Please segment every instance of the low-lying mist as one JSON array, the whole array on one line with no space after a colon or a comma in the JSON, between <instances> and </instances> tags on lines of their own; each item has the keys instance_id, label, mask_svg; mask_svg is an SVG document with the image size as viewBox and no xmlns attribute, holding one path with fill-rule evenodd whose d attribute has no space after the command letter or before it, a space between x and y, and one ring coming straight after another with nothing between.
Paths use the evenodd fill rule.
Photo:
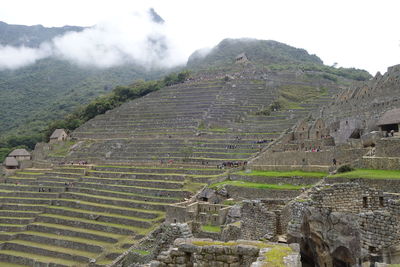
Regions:
<instances>
[{"instance_id":1,"label":"low-lying mist","mask_svg":"<svg viewBox=\"0 0 400 267\"><path fill-rule=\"evenodd\" d=\"M163 68L176 66L185 63L187 59L179 50L171 37L168 33L168 26L159 17L155 17L154 11L145 10L133 13L127 16L117 17L110 20L103 21L92 27L87 28L80 32L68 32L64 35L55 37L51 41L41 44L39 48L6 46L0 46L0 69L16 69L34 63L38 60L49 57L55 57L72 62L82 67L89 67L106 68L126 64L136 64L148 69L155 68Z\"/></svg>"}]
</instances>

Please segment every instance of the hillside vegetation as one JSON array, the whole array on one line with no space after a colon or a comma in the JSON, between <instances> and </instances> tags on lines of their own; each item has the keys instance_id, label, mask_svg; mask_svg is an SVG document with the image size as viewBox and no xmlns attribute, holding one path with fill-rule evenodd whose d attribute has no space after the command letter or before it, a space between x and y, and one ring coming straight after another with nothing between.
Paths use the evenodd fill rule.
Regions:
<instances>
[{"instance_id":1,"label":"hillside vegetation","mask_svg":"<svg viewBox=\"0 0 400 267\"><path fill-rule=\"evenodd\" d=\"M101 96L93 100L89 103L85 105L81 105L62 119L50 121L46 125L43 121L43 128L31 133L29 131L25 134L13 135L0 139L0 162L3 162L6 156L15 148L22 148L33 149L36 143L42 141L46 141L47 143L49 137L56 128L63 128L70 131L74 130L85 122L95 117L96 116L119 106L123 103L143 96L147 94L158 90L166 86L168 86L183 82L189 77L190 72L186 71L181 71L183 72L170 74L159 80L146 81L140 80L130 85L124 86L117 86L109 93ZM78 104L74 104L75 108Z\"/></svg>"},{"instance_id":2,"label":"hillside vegetation","mask_svg":"<svg viewBox=\"0 0 400 267\"><path fill-rule=\"evenodd\" d=\"M132 65L107 69L85 68L81 68L67 62L51 58L41 60L33 65L13 71L9 70L0 71L0 112L6 119L0 121L0 135L31 134L40 131L52 120L61 118L83 104L87 104L89 101L97 96L109 93L114 86L132 83L135 79L152 79L159 78L164 73L161 71L155 71L151 72L137 66Z\"/></svg>"},{"instance_id":3,"label":"hillside vegetation","mask_svg":"<svg viewBox=\"0 0 400 267\"><path fill-rule=\"evenodd\" d=\"M322 61L317 56L308 54L307 50L295 48L279 42L268 40L244 39L224 39L207 54L203 56L203 52L199 50L193 53L189 58L187 66L190 68L207 68L211 66L219 66L232 63L236 56L244 52L249 59L254 62L261 62L265 65L276 63L303 62L303 63L308 62L322 64Z\"/></svg>"},{"instance_id":4,"label":"hillside vegetation","mask_svg":"<svg viewBox=\"0 0 400 267\"><path fill-rule=\"evenodd\" d=\"M267 67L272 70L279 71L297 69L295 70L322 72L318 74L322 79L329 79L333 81L338 81L338 76L353 80L364 81L372 77L367 71L353 68L337 68L324 65L322 61L318 56L309 54L306 50L290 46L276 41L268 40L261 40L244 38L242 39L225 39L209 51L203 49L195 51L188 59L187 67L195 70L204 69L213 69L225 66L233 63L236 57L241 53L245 53L248 59L254 64L261 66Z\"/></svg>"}]
</instances>

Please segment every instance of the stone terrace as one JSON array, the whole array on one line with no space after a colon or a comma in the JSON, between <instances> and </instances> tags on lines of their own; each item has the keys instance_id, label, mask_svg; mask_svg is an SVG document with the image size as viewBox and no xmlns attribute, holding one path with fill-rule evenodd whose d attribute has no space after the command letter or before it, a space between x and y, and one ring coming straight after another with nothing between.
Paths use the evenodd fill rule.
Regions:
<instances>
[{"instance_id":1,"label":"stone terrace","mask_svg":"<svg viewBox=\"0 0 400 267\"><path fill-rule=\"evenodd\" d=\"M141 98L124 104L120 107L96 117L83 125L72 134L73 144L66 156L61 156L49 149L48 155L40 158L42 166L49 160L55 167L46 170L28 169L9 177L0 186L0 235L1 241L0 262L9 262L29 266L50 264L54 266L86 266L90 261L101 267L109 263L164 219L166 205L182 201L225 171L214 167L228 161L246 161L271 141L279 137L282 132L291 127L299 120L328 100L335 91L335 87L315 80L313 85L328 87L328 95L299 104L300 108L275 112L268 116L254 114L268 107L278 97L277 88L285 84L304 85L304 76L292 74L289 79L272 72L267 74L245 70L231 75L227 81L222 77L200 79L165 88ZM66 165L66 163L83 160L95 165L88 166Z\"/></svg>"},{"instance_id":2,"label":"stone terrace","mask_svg":"<svg viewBox=\"0 0 400 267\"><path fill-rule=\"evenodd\" d=\"M238 74L226 81L220 78L191 82L168 87L139 99L130 102L91 120L79 128L73 133L72 137L82 141L68 156L66 160L79 160L84 159L92 163L116 162L123 163L159 161L186 161L215 165L225 161L245 161L269 142L277 138L281 133L295 124L299 119L304 117L324 103L335 93L336 89L329 84L321 84L315 80L315 86L324 86L329 88L328 94L319 98L300 104L300 108L275 112L268 116L260 115L255 115L257 111L267 107L277 98L277 89L281 84L303 85L302 76L289 81L272 73L262 75L258 74L243 77ZM262 144L256 144L260 140L268 140Z\"/></svg>"},{"instance_id":3,"label":"stone terrace","mask_svg":"<svg viewBox=\"0 0 400 267\"><path fill-rule=\"evenodd\" d=\"M166 205L183 200L203 186L206 181L220 174L221 170L206 168L189 168L185 169L172 167L96 166L78 166L62 166L52 169L45 170L29 169L18 172L0 184L0 236L1 242L0 261L17 263L28 266L51 263L55 266L83 266L94 260L100 266L109 263L137 240L150 231L164 219Z\"/></svg>"}]
</instances>

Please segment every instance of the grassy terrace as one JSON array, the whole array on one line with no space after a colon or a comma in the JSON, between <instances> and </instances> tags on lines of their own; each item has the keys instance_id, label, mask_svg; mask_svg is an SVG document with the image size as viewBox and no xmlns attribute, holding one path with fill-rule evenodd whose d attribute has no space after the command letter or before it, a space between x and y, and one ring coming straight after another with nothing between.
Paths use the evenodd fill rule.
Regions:
<instances>
[{"instance_id":1,"label":"grassy terrace","mask_svg":"<svg viewBox=\"0 0 400 267\"><path fill-rule=\"evenodd\" d=\"M251 172L243 171L241 171L234 174L237 174L247 176L256 176L275 177L302 177L321 178L326 177L328 174L324 172L314 172L294 171L260 171L252 170Z\"/></svg>"},{"instance_id":2,"label":"grassy terrace","mask_svg":"<svg viewBox=\"0 0 400 267\"><path fill-rule=\"evenodd\" d=\"M96 165L96 167L103 168L122 168L133 169L131 168L138 169L153 169L158 170L156 169L171 170L183 170L181 169L188 170L196 170L194 171L211 170L220 171L220 169L212 168L186 168L180 167L182 168L166 167L151 166L147 167L139 166L134 166L112 165Z\"/></svg>"},{"instance_id":3,"label":"grassy terrace","mask_svg":"<svg viewBox=\"0 0 400 267\"><path fill-rule=\"evenodd\" d=\"M221 231L221 227L219 226L206 225L202 225L201 228L202 231L209 232L219 233Z\"/></svg>"},{"instance_id":4,"label":"grassy terrace","mask_svg":"<svg viewBox=\"0 0 400 267\"><path fill-rule=\"evenodd\" d=\"M189 181L196 178L214 178L218 175L211 175L187 174L182 172L194 170L201 174L202 170L209 171L219 171L215 168L203 168L191 165L191 169L170 166L151 168L144 166L103 166L111 168L115 167L120 169L103 171L90 170L88 176L74 170L86 168L64 166L55 170L36 171L28 170L17 173L4 184L0 190L0 202L4 203L9 211L5 210L2 214L4 232L1 236L12 238L6 243L15 244L16 248L1 250L0 254L8 255L5 261L12 261L23 258L45 263L56 263L68 266L87 266L87 264L73 260L69 256L60 254L64 259L39 255L39 252L24 252L20 250L31 247L61 253L91 258L96 258L98 264L108 264L113 261L106 257L111 253L121 253L125 251L122 245L136 243L135 238L142 236L153 230L166 215L160 207L172 202L181 201L181 197L174 197L176 191L190 191L195 192L206 184ZM76 242L80 244L89 244L103 248L102 253L95 253L73 249L68 250L57 246L50 245L54 242ZM26 223L32 227L25 230L25 225L5 223L10 219L17 217L19 213L28 213L22 218L15 218L21 220L28 220L33 216L38 218L35 222ZM65 185L64 180L76 181L75 185L67 192L63 192ZM37 186L55 189L50 193L37 192ZM90 177L99 175L106 176L127 175L127 178ZM130 185L118 184L118 181L138 181ZM174 196L162 196L162 191L173 192ZM141 186L141 181L151 182L150 187ZM163 188L173 184L180 188ZM81 237L79 233L89 234L93 236ZM52 200L57 201L58 205L49 205ZM46 243L46 238L52 240L51 244ZM36 237L38 241L33 242L29 240ZM144 179L140 179L141 174L148 177ZM182 176L189 179L180 181ZM61 234L57 234L57 229L61 229ZM149 209L139 206L148 205ZM157 169L165 170L161 174ZM51 233L46 232L46 228L50 229ZM16 196L10 194L18 191ZM168 177L171 180L160 180ZM17 214L13 213L15 207ZM95 178L96 182L90 180Z\"/></svg>"},{"instance_id":5,"label":"grassy terrace","mask_svg":"<svg viewBox=\"0 0 400 267\"><path fill-rule=\"evenodd\" d=\"M298 190L307 187L311 187L311 185L303 185L299 186L288 184L281 184L283 185L277 184L272 184L256 183L241 181L222 181L224 182L215 183L210 185L209 187L212 188L217 188L226 185L230 185L238 187L254 188L261 189L285 190Z\"/></svg>"},{"instance_id":6,"label":"grassy terrace","mask_svg":"<svg viewBox=\"0 0 400 267\"><path fill-rule=\"evenodd\" d=\"M71 249L64 247L60 247L52 245L48 245L36 242L21 240L13 240L11 241L7 241L7 243L11 243L23 245L30 247L39 248L47 250L52 251L74 255L84 256L85 257L92 258L96 256L96 253L92 253L85 251L73 249Z\"/></svg>"},{"instance_id":7,"label":"grassy terrace","mask_svg":"<svg viewBox=\"0 0 400 267\"><path fill-rule=\"evenodd\" d=\"M141 175L145 175L164 176L183 176L182 173L154 173L148 174L150 173L129 172L122 172L104 171L90 171L87 173L100 173L119 174L124 174ZM184 174L184 176L189 177L206 177L213 178L219 175L198 175L188 174ZM84 177L93 178L99 178L97 177L86 176ZM122 178L117 178L120 179ZM137 180L136 178L135 180Z\"/></svg>"},{"instance_id":8,"label":"grassy terrace","mask_svg":"<svg viewBox=\"0 0 400 267\"><path fill-rule=\"evenodd\" d=\"M42 256L37 254L33 254L25 252L21 252L12 250L0 250L0 254L8 255L18 257L22 257L32 259L39 262L48 263L53 263L60 264L68 266L86 266L86 264L81 263L74 261L51 257ZM11 266L13 266L8 264L3 266Z\"/></svg>"},{"instance_id":9,"label":"grassy terrace","mask_svg":"<svg viewBox=\"0 0 400 267\"><path fill-rule=\"evenodd\" d=\"M356 178L375 179L400 179L400 170L384 170L364 169L356 169L356 170L348 172L328 176L328 178Z\"/></svg>"}]
</instances>

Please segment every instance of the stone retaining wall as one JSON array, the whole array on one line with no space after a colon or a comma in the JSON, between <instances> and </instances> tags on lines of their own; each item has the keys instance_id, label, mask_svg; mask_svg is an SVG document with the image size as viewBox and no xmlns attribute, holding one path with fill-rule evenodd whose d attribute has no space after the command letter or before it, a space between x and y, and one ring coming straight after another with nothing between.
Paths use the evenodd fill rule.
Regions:
<instances>
[{"instance_id":1,"label":"stone retaining wall","mask_svg":"<svg viewBox=\"0 0 400 267\"><path fill-rule=\"evenodd\" d=\"M177 239L174 243L174 247L169 249L168 251L164 251L157 257L157 261L152 261L149 267L160 267L169 266L173 267L190 266L219 266L234 267L267 266L268 252L271 248L287 252L281 254L280 258L274 260L281 260L283 264L282 266L301 267L300 259L300 255L296 252L284 245L268 244L256 241L244 240L239 240L232 242L225 243L221 242L216 242L210 239Z\"/></svg>"},{"instance_id":2,"label":"stone retaining wall","mask_svg":"<svg viewBox=\"0 0 400 267\"><path fill-rule=\"evenodd\" d=\"M300 190L284 190L264 189L252 188L240 187L229 185L225 185L225 187L228 193L230 198L239 199L259 199L266 198L285 199L294 198L300 194Z\"/></svg>"}]
</instances>

